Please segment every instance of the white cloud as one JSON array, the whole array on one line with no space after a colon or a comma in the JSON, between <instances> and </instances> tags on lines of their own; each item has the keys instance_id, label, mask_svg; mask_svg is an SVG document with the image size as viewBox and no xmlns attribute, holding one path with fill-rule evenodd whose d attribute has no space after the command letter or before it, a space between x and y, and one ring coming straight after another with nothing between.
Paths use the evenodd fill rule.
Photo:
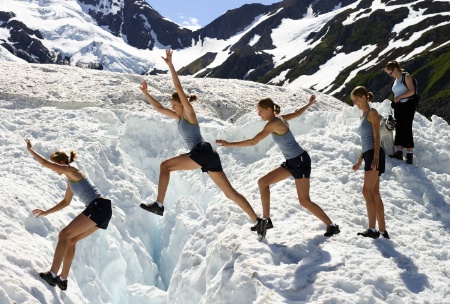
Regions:
<instances>
[{"instance_id":1,"label":"white cloud","mask_svg":"<svg viewBox=\"0 0 450 304\"><path fill-rule=\"evenodd\" d=\"M180 23L182 26L191 30L196 30L201 28L202 27L199 23L199 21L197 18L193 17L185 17L184 15L180 15L179 18L181 20Z\"/></svg>"}]
</instances>

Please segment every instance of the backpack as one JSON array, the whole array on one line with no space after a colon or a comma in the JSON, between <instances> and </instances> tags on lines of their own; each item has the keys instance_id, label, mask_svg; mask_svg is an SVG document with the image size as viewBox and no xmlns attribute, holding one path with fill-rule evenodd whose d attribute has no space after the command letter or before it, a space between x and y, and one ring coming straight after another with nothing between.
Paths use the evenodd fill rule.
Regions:
<instances>
[{"instance_id":1,"label":"backpack","mask_svg":"<svg viewBox=\"0 0 450 304\"><path fill-rule=\"evenodd\" d=\"M418 92L418 83L416 78L411 77L414 87L415 94L409 97L414 103L416 108L417 109L419 101L420 101L421 97L419 93ZM408 72L402 72L403 77L402 80L402 84L406 87L407 87L405 77L407 73Z\"/></svg>"}]
</instances>

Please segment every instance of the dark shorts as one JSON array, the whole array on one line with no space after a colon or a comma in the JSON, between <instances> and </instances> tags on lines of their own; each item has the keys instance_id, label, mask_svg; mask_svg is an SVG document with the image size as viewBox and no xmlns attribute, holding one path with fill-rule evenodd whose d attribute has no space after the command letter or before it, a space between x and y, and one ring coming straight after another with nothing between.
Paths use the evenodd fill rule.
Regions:
<instances>
[{"instance_id":1,"label":"dark shorts","mask_svg":"<svg viewBox=\"0 0 450 304\"><path fill-rule=\"evenodd\" d=\"M213 149L210 143L206 142L203 142L196 145L187 155L198 164L200 165L203 172L209 172L207 171L218 172L223 172L223 170L219 154Z\"/></svg>"},{"instance_id":2,"label":"dark shorts","mask_svg":"<svg viewBox=\"0 0 450 304\"><path fill-rule=\"evenodd\" d=\"M102 229L106 229L112 216L112 211L111 200L103 198L97 198L90 203L82 213L96 223L98 227Z\"/></svg>"},{"instance_id":3,"label":"dark shorts","mask_svg":"<svg viewBox=\"0 0 450 304\"><path fill-rule=\"evenodd\" d=\"M310 178L311 170L311 160L309 155L305 150L302 154L294 158L286 160L286 161L281 164L281 166L289 171L295 179L308 178Z\"/></svg>"},{"instance_id":4,"label":"dark shorts","mask_svg":"<svg viewBox=\"0 0 450 304\"><path fill-rule=\"evenodd\" d=\"M364 162L365 162L364 170L367 171L372 171L371 166L374 156L374 148L363 153ZM379 158L379 167L378 165L379 176L383 173L385 172L385 154L384 149L380 147Z\"/></svg>"}]
</instances>

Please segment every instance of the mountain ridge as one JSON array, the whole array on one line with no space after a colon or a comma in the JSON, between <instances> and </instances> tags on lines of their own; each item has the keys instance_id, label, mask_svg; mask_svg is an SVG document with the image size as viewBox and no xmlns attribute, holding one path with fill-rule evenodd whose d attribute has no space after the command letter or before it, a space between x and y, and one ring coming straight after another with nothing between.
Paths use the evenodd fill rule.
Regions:
<instances>
[{"instance_id":1,"label":"mountain ridge","mask_svg":"<svg viewBox=\"0 0 450 304\"><path fill-rule=\"evenodd\" d=\"M419 81L419 88L422 98L418 110L428 118L435 114L450 122L450 90L448 54L450 50L450 3L443 1L415 0L372 1L364 0L287 0L269 5L249 4L228 11L201 29L194 31L184 28L163 17L144 0L101 1L89 0L69 1L80 8L79 15L86 19L92 18L91 26L97 26L100 34L78 38L77 44L93 40L82 48L65 50L58 41L53 40L50 29L44 33L27 22L16 9L8 10L0 4L0 29L8 31L9 37L0 36L0 45L15 56L28 62L41 63L69 64L83 67L141 74L164 74L168 70L161 64L158 51L169 47L178 51L183 58L177 66L181 75L230 79L243 79L268 84L309 88L329 94L350 104L349 94L355 85L364 85L375 93L376 101L390 97L392 80L384 73L383 68L387 61L396 60ZM48 1L48 4L62 4L58 1ZM112 48L104 39L111 39ZM60 41L68 37L60 34Z\"/></svg>"}]
</instances>

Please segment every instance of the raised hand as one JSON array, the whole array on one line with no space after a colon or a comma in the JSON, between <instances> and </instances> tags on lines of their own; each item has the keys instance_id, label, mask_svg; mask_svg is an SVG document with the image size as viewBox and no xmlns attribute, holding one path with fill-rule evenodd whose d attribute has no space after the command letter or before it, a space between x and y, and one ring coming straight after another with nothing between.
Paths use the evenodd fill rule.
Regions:
<instances>
[{"instance_id":1,"label":"raised hand","mask_svg":"<svg viewBox=\"0 0 450 304\"><path fill-rule=\"evenodd\" d=\"M166 52L166 57L162 57L162 58L166 63L166 64L170 65L168 64L172 64L172 55L173 51L171 49L167 49Z\"/></svg>"},{"instance_id":2,"label":"raised hand","mask_svg":"<svg viewBox=\"0 0 450 304\"><path fill-rule=\"evenodd\" d=\"M27 144L27 150L28 150L32 149L32 145L30 140L28 139L24 139Z\"/></svg>"},{"instance_id":3,"label":"raised hand","mask_svg":"<svg viewBox=\"0 0 450 304\"><path fill-rule=\"evenodd\" d=\"M317 102L316 95L311 95L311 97L310 97L308 105L312 105Z\"/></svg>"},{"instance_id":4,"label":"raised hand","mask_svg":"<svg viewBox=\"0 0 450 304\"><path fill-rule=\"evenodd\" d=\"M148 86L145 80L143 80L140 86L140 88L143 93L147 92L148 88Z\"/></svg>"}]
</instances>

